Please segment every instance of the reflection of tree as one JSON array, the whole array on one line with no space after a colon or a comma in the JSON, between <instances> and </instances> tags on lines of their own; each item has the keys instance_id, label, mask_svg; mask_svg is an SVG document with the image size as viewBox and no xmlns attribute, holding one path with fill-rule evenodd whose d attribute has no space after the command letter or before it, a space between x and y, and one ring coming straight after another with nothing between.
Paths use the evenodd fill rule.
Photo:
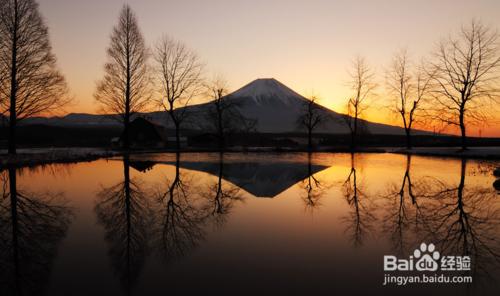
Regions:
<instances>
[{"instance_id":1,"label":"reflection of tree","mask_svg":"<svg viewBox=\"0 0 500 296\"><path fill-rule=\"evenodd\" d=\"M372 212L371 206L372 204L367 195L363 192L361 183L357 179L357 173L355 163L355 156L353 152L351 155L351 169L349 174L343 185L343 193L349 205L352 209L349 214L349 216L345 218L347 224L346 233L350 234L353 245L358 246L362 245L364 236L368 234L372 229L373 222L377 219Z\"/></svg>"},{"instance_id":2,"label":"reflection of tree","mask_svg":"<svg viewBox=\"0 0 500 296\"><path fill-rule=\"evenodd\" d=\"M57 245L65 236L71 219L72 211L66 205L61 194L41 193L36 193L17 188L16 169L10 169L1 173L1 179L3 187L2 196L0 203L0 295L36 295L45 294L46 284L50 274L51 266L57 252Z\"/></svg>"},{"instance_id":3,"label":"reflection of tree","mask_svg":"<svg viewBox=\"0 0 500 296\"><path fill-rule=\"evenodd\" d=\"M148 252L148 231L151 220L151 212L149 203L146 195L143 191L141 181L130 177L130 168L128 156L124 156L123 160L124 170L124 180L110 187L104 188L98 193L98 199L95 209L99 223L103 225L106 235L106 241L111 245L108 253L111 259L113 268L118 275L127 292L138 278Z\"/></svg>"},{"instance_id":4,"label":"reflection of tree","mask_svg":"<svg viewBox=\"0 0 500 296\"><path fill-rule=\"evenodd\" d=\"M385 205L383 209L385 214L382 218L384 222L383 230L389 233L396 249L400 252L406 254L411 253L414 247L423 242L432 242L438 245L438 249L443 255L460 256L470 256L474 273L487 276L491 271L500 267L500 246L497 240L500 223L500 207L495 193L493 189L476 184L466 182L467 164L466 158L461 161L460 178L458 184L451 184L436 178L428 177L412 180L410 174L411 159L408 155L406 171L401 186L392 183L384 196ZM473 169L471 174L477 174Z\"/></svg>"},{"instance_id":5,"label":"reflection of tree","mask_svg":"<svg viewBox=\"0 0 500 296\"><path fill-rule=\"evenodd\" d=\"M159 222L159 226L156 237L158 247L167 261L184 255L190 250L195 247L204 236L202 225L205 216L201 210L195 206L196 201L190 191L190 184L189 180L185 180L185 175L180 173L180 154L176 153L175 177L167 188L158 188L157 197L159 212L158 218Z\"/></svg>"},{"instance_id":6,"label":"reflection of tree","mask_svg":"<svg viewBox=\"0 0 500 296\"><path fill-rule=\"evenodd\" d=\"M406 169L400 186L397 184L391 184L384 196L387 206L383 220L384 221L383 230L389 233L395 249L401 254L405 253L407 249L414 246L416 242L412 238L412 233L418 232L423 222L421 208L418 202L418 197L420 194L421 182L413 183L411 177L411 155L407 155Z\"/></svg>"},{"instance_id":7,"label":"reflection of tree","mask_svg":"<svg viewBox=\"0 0 500 296\"><path fill-rule=\"evenodd\" d=\"M428 195L429 201L432 205L432 210L428 212L428 219L432 226L432 230L443 253L453 255L471 255L474 272L488 273L489 267L494 263L498 269L500 261L500 245L497 240L500 223L500 211L494 190L476 185L465 185L467 159L461 159L461 173L458 185L449 185L438 180L433 181L432 190Z\"/></svg>"},{"instance_id":8,"label":"reflection of tree","mask_svg":"<svg viewBox=\"0 0 500 296\"><path fill-rule=\"evenodd\" d=\"M240 188L236 186L229 184L223 180L224 164L223 153L219 153L219 164L218 177L217 181L212 184L209 184L207 190L201 193L206 202L202 209L202 211L210 215L217 227L222 226L226 221L228 215L237 201L243 201L243 197L239 194Z\"/></svg>"},{"instance_id":9,"label":"reflection of tree","mask_svg":"<svg viewBox=\"0 0 500 296\"><path fill-rule=\"evenodd\" d=\"M328 188L322 184L323 182L318 180L314 175L312 168L311 153L308 153L308 167L307 178L303 180L299 186L303 191L301 197L307 210L313 211L321 206L321 202L320 201L323 196L325 192Z\"/></svg>"}]
</instances>

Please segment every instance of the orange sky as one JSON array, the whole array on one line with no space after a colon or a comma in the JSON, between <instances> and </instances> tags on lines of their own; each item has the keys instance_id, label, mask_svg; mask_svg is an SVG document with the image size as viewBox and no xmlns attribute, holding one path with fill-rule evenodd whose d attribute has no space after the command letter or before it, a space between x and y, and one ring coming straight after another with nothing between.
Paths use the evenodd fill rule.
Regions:
<instances>
[{"instance_id":1,"label":"orange sky","mask_svg":"<svg viewBox=\"0 0 500 296\"><path fill-rule=\"evenodd\" d=\"M382 0L350 1L249 0L245 1L227 0L198 1L190 0L126 0L135 11L147 42L151 44L165 33L184 42L198 53L206 65L207 77L217 73L226 77L232 91L257 78L273 77L303 95L317 94L321 99L321 104L341 112L349 93L346 84L348 79L347 70L353 57L358 54L363 55L376 70L379 84L379 101L384 99L384 71L394 52L406 47L415 61L428 54L439 40L474 18L480 19L484 24L500 29L500 1L454 1L450 0L432 1L427 0L417 1ZM124 0L39 0L41 10L49 26L53 46L60 68L65 75L76 102L65 111L96 113L97 107L93 98L96 83L102 76L110 33ZM367 113L366 118L374 121L398 124L383 108L375 107ZM497 122L488 127L481 127L483 136L500 136L500 115ZM478 135L478 129L471 130L471 135Z\"/></svg>"}]
</instances>

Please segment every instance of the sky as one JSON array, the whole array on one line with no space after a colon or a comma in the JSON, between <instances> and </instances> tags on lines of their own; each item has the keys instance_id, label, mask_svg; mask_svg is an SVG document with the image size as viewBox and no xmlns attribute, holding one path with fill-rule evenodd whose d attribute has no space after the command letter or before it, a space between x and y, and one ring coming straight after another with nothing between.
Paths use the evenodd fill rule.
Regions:
<instances>
[{"instance_id":1,"label":"sky","mask_svg":"<svg viewBox=\"0 0 500 296\"><path fill-rule=\"evenodd\" d=\"M128 0L39 0L40 9L49 27L53 49L58 59L58 65L66 78L75 101L65 112L97 113L98 108L93 97L97 81L102 77L110 34L123 4L128 3L135 12L147 43L151 46L164 34L182 41L199 55L204 64L207 77L222 75L227 81L232 92L257 78L275 78L302 95L309 96L313 94L319 96L320 103L336 111L342 112L349 93L347 86L349 66L356 55L364 56L377 73L379 101L384 99L384 74L394 53L406 48L413 60L418 61L430 54L441 39L458 30L473 19L481 20L485 25L500 29L500 1L424 0L415 1L395 0L352 1L288 0L209 0ZM397 118L389 115L386 109L374 106L366 115L368 120L397 124ZM471 135L478 135L480 128L482 136L500 136L500 115L499 122L471 130Z\"/></svg>"}]
</instances>

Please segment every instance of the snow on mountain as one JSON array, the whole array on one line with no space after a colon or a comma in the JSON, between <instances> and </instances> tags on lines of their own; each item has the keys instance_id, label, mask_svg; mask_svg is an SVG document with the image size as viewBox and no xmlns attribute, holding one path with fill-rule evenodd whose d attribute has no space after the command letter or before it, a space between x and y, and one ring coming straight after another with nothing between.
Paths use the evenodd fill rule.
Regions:
<instances>
[{"instance_id":1,"label":"snow on mountain","mask_svg":"<svg viewBox=\"0 0 500 296\"><path fill-rule=\"evenodd\" d=\"M229 97L240 98L248 98L254 101L255 104L260 105L268 104L270 103L275 104L279 103L285 106L292 106L305 99L297 93L272 77L267 79L257 79L230 94Z\"/></svg>"}]
</instances>

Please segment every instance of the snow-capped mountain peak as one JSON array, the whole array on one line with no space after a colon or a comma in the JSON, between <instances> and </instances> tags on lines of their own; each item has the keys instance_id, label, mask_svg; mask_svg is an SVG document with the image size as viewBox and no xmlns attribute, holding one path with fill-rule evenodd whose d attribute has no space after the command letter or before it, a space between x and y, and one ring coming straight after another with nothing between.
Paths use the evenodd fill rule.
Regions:
<instances>
[{"instance_id":1,"label":"snow-capped mountain peak","mask_svg":"<svg viewBox=\"0 0 500 296\"><path fill-rule=\"evenodd\" d=\"M289 88L274 78L261 78L253 81L232 93L229 97L234 97L251 99L259 105L269 103L271 99L273 104L280 103L287 106L297 104L297 99L300 101L304 100L304 97Z\"/></svg>"}]
</instances>

